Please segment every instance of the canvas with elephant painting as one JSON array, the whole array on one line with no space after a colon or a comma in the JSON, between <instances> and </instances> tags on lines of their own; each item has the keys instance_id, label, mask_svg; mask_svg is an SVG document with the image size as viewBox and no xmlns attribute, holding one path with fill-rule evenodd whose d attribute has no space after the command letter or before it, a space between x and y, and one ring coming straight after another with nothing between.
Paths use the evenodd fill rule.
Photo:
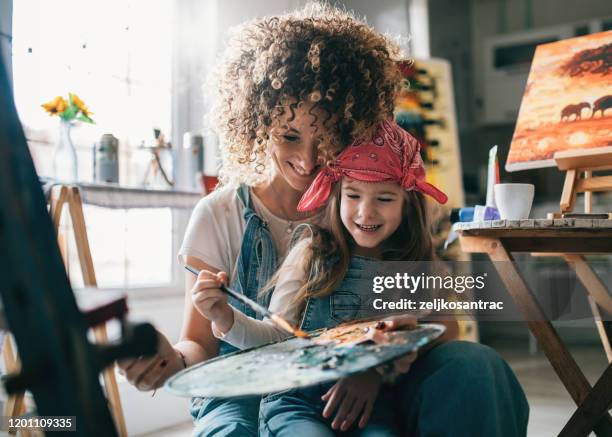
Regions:
<instances>
[{"instance_id":1,"label":"canvas with elephant painting","mask_svg":"<svg viewBox=\"0 0 612 437\"><path fill-rule=\"evenodd\" d=\"M576 149L585 149L612 146L612 30L537 46L520 109L506 164L507 171L554 166L553 156L555 152Z\"/></svg>"}]
</instances>

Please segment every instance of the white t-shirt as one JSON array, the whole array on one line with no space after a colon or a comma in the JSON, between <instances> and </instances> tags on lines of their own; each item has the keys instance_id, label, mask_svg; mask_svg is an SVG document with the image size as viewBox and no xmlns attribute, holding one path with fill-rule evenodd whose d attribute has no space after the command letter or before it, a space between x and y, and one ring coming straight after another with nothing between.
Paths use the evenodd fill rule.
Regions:
<instances>
[{"instance_id":1,"label":"white t-shirt","mask_svg":"<svg viewBox=\"0 0 612 437\"><path fill-rule=\"evenodd\" d=\"M192 212L178 256L181 263L184 263L187 256L195 257L214 268L232 275L234 271L234 266L239 253L245 228L245 223L242 210L242 204L237 195L236 188L224 187L216 190L200 200Z\"/></svg>"},{"instance_id":2,"label":"white t-shirt","mask_svg":"<svg viewBox=\"0 0 612 437\"><path fill-rule=\"evenodd\" d=\"M233 279L245 229L243 206L235 187L222 187L201 199L196 206L190 218L182 245L178 254L179 260L183 265L187 256L195 257L214 268L227 273ZM309 219L292 222L273 215L254 194L250 192L254 208L259 217L267 223L280 260L285 256L291 236L286 230L299 224L307 222L317 223L320 216L316 216Z\"/></svg>"}]
</instances>

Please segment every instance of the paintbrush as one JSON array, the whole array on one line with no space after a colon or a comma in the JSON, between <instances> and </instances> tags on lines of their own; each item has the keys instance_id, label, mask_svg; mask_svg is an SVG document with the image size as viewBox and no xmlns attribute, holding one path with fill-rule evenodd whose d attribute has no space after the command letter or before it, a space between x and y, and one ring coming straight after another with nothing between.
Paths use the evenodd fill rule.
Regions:
<instances>
[{"instance_id":1,"label":"paintbrush","mask_svg":"<svg viewBox=\"0 0 612 437\"><path fill-rule=\"evenodd\" d=\"M242 294L222 284L221 283L220 289L227 294L237 299L245 304L258 313L268 318L278 326L287 332L297 337L304 338L310 338L308 334L302 330L295 327L279 315L275 314L263 306ZM188 265L184 265L185 268L198 277L200 271Z\"/></svg>"}]
</instances>

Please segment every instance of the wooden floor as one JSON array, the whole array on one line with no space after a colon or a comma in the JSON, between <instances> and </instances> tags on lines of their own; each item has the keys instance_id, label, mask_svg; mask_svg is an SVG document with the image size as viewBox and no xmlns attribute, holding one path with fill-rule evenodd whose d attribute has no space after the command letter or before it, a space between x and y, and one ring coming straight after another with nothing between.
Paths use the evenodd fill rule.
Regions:
<instances>
[{"instance_id":1,"label":"wooden floor","mask_svg":"<svg viewBox=\"0 0 612 437\"><path fill-rule=\"evenodd\" d=\"M526 345L522 344L516 347L500 346L496 348L509 363L523 387L530 404L530 417L528 432L528 437L543 437L556 436L573 412L575 408L573 402L562 385L543 354L539 352L534 355L528 354ZM607 366L606 359L602 348L593 346L570 347L571 352L592 385ZM192 429L191 422L143 435L143 437L170 437L189 436Z\"/></svg>"},{"instance_id":2,"label":"wooden floor","mask_svg":"<svg viewBox=\"0 0 612 437\"><path fill-rule=\"evenodd\" d=\"M541 437L556 436L575 410L575 405L545 357L541 351L531 356L522 348L513 349L497 349L510 364L521 384L527 396L530 406L530 418L528 428L528 437ZM571 347L570 351L592 386L607 367L607 361L602 347Z\"/></svg>"}]
</instances>

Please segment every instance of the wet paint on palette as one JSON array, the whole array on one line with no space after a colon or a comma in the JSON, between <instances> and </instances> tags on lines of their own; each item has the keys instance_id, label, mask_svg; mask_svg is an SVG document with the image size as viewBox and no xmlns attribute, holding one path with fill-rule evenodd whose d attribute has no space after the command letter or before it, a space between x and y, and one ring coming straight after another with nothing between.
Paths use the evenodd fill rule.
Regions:
<instances>
[{"instance_id":1,"label":"wet paint on palette","mask_svg":"<svg viewBox=\"0 0 612 437\"><path fill-rule=\"evenodd\" d=\"M311 333L312 338L307 339L294 337L283 341L225 355L186 369L167 381L166 389L178 396L203 396L224 398L263 394L328 382L378 366L414 351L442 335L445 326L434 324L424 324L410 330L386 332L375 328L377 322L360 322Z\"/></svg>"}]
</instances>

